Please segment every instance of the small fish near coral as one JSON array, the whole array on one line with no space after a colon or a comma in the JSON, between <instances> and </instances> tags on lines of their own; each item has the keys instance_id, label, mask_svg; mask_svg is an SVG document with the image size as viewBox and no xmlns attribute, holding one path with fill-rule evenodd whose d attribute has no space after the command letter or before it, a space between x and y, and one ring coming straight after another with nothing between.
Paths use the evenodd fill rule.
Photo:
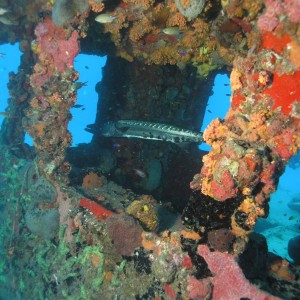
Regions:
<instances>
[{"instance_id":1,"label":"small fish near coral","mask_svg":"<svg viewBox=\"0 0 300 300\"><path fill-rule=\"evenodd\" d=\"M87 82L76 82L72 84L72 88L75 92L76 91L81 88L85 86L87 86Z\"/></svg>"},{"instance_id":2,"label":"small fish near coral","mask_svg":"<svg viewBox=\"0 0 300 300\"><path fill-rule=\"evenodd\" d=\"M9 113L5 112L0 112L0 116L7 118L15 118L17 117Z\"/></svg>"},{"instance_id":3,"label":"small fish near coral","mask_svg":"<svg viewBox=\"0 0 300 300\"><path fill-rule=\"evenodd\" d=\"M113 122L111 121L104 123L102 127L98 129L93 125L88 125L85 131L101 136L105 137L122 138L136 138L141 139L163 141L170 142L178 144L191 143L203 143L203 137L202 133L195 131L174 126L166 124L158 123L136 120L118 120L120 121Z\"/></svg>"},{"instance_id":4,"label":"small fish near coral","mask_svg":"<svg viewBox=\"0 0 300 300\"><path fill-rule=\"evenodd\" d=\"M105 13L101 13L103 14L99 14L95 19L95 21L102 24L109 23L113 22L116 18L116 16L112 16L112 15Z\"/></svg>"},{"instance_id":5,"label":"small fish near coral","mask_svg":"<svg viewBox=\"0 0 300 300\"><path fill-rule=\"evenodd\" d=\"M10 26L11 25L18 25L19 22L18 21L13 14L6 14L4 15L0 15L0 23L2 23L2 24Z\"/></svg>"},{"instance_id":6,"label":"small fish near coral","mask_svg":"<svg viewBox=\"0 0 300 300\"><path fill-rule=\"evenodd\" d=\"M0 8L0 16L1 16L7 13L8 11L9 13L9 9L1 7Z\"/></svg>"},{"instance_id":7,"label":"small fish near coral","mask_svg":"<svg viewBox=\"0 0 300 300\"><path fill-rule=\"evenodd\" d=\"M163 33L174 37L179 38L183 33L183 31L180 31L178 27L176 26L172 26L174 27L167 27L162 30Z\"/></svg>"},{"instance_id":8,"label":"small fish near coral","mask_svg":"<svg viewBox=\"0 0 300 300\"><path fill-rule=\"evenodd\" d=\"M135 168L133 170L132 168L132 173L136 175L136 176L141 178L144 179L142 178L147 178L148 176L148 175L144 170Z\"/></svg>"}]
</instances>

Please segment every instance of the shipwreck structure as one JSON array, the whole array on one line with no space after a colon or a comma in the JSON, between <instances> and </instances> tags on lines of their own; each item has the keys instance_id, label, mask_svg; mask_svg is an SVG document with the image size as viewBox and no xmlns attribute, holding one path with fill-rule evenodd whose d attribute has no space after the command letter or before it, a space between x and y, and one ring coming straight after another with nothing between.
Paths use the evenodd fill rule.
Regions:
<instances>
[{"instance_id":1,"label":"shipwreck structure","mask_svg":"<svg viewBox=\"0 0 300 300\"><path fill-rule=\"evenodd\" d=\"M10 93L9 103L0 133L0 194L1 234L0 295L7 299L296 299L300 289L299 268L269 253L264 238L252 232L257 220L268 216L268 203L288 162L300 147L300 6L298 0L174 0L63 0L17 1L0 0L0 43L18 43L23 54L18 74L11 73L8 86ZM209 153L199 151L195 145L186 150L168 142L102 137L98 132L107 121L134 120L163 123L192 130L200 129L214 78L217 73L228 73L232 91L230 108L224 119L215 119L204 131L203 138L212 148ZM78 88L83 88L73 64L78 53L108 56L107 63L103 70L103 79L95 86L99 96L96 121L89 127L94 133L92 143L70 147L73 139L67 127L71 117L70 109L76 104ZM34 146L30 147L23 142L26 131L34 139Z\"/></svg>"}]
</instances>

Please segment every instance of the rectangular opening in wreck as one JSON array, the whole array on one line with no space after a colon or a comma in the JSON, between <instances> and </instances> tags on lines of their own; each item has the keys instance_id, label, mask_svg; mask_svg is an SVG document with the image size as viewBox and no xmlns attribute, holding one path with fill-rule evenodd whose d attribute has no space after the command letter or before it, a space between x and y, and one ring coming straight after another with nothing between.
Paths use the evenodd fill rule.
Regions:
<instances>
[{"instance_id":1,"label":"rectangular opening in wreck","mask_svg":"<svg viewBox=\"0 0 300 300\"><path fill-rule=\"evenodd\" d=\"M93 55L80 54L75 58L74 67L79 74L79 78L74 84L77 90L77 100L72 109L71 108L72 119L69 123L68 128L72 135L72 146L75 146L81 143L89 143L93 136L88 132L84 130L88 124L94 123L97 111L98 95L95 90L96 84L102 80L102 69L106 63L106 56L102 57Z\"/></svg>"},{"instance_id":2,"label":"rectangular opening in wreck","mask_svg":"<svg viewBox=\"0 0 300 300\"><path fill-rule=\"evenodd\" d=\"M6 44L0 45L0 80L1 84L0 89L1 96L0 103L0 128L2 124L5 117L10 118L14 118L14 114L10 112L8 107L9 91L7 87L9 80L9 73L12 72L17 74L20 64L20 60L22 53L19 49L19 42L14 44ZM32 147L33 141L29 134L25 131L24 142Z\"/></svg>"},{"instance_id":3,"label":"rectangular opening in wreck","mask_svg":"<svg viewBox=\"0 0 300 300\"><path fill-rule=\"evenodd\" d=\"M228 74L219 74L215 76L212 94L208 100L205 113L200 132L203 132L210 123L210 122L216 118L224 118L230 106L230 97L231 93L230 80ZM211 147L205 143L202 143L199 147L200 150L210 151Z\"/></svg>"},{"instance_id":4,"label":"rectangular opening in wreck","mask_svg":"<svg viewBox=\"0 0 300 300\"><path fill-rule=\"evenodd\" d=\"M14 45L6 44L0 45L0 83L1 81L0 92L1 96L0 103L0 127L2 123L5 116L6 117L12 117L9 111L6 111L8 103L7 102L9 95L7 85L9 81L9 72L17 73L20 63L20 59L21 53L19 49L19 43L15 43Z\"/></svg>"}]
</instances>

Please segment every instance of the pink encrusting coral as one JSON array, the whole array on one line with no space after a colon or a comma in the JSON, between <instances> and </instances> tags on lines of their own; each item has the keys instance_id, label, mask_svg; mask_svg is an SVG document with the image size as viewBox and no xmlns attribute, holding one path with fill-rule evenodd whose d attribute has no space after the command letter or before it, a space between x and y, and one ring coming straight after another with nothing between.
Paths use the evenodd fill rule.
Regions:
<instances>
[{"instance_id":1,"label":"pink encrusting coral","mask_svg":"<svg viewBox=\"0 0 300 300\"><path fill-rule=\"evenodd\" d=\"M65 71L66 67L73 67L74 58L79 53L78 32L74 31L68 32L55 25L50 18L46 18L45 21L38 24L35 30L36 38L35 44L33 46L33 50L39 54L39 58L38 62L35 66L35 74L32 75L31 82L35 87L41 85L56 71L60 73Z\"/></svg>"},{"instance_id":2,"label":"pink encrusting coral","mask_svg":"<svg viewBox=\"0 0 300 300\"><path fill-rule=\"evenodd\" d=\"M244 275L237 262L236 261L236 257L230 254L218 252L219 251L211 252L207 245L198 245L198 254L204 258L210 270L214 276L209 278L213 286L212 291L213 291L213 295L212 299L225 300L253 299L258 300L270 300L281 299L271 295L258 289L259 288L249 282Z\"/></svg>"},{"instance_id":3,"label":"pink encrusting coral","mask_svg":"<svg viewBox=\"0 0 300 300\"><path fill-rule=\"evenodd\" d=\"M300 20L300 2L297 0L265 0L264 2L266 7L264 12L258 20L257 25L259 30L264 31L273 31L277 27L281 20L282 16L287 16L288 20L293 23L298 23Z\"/></svg>"},{"instance_id":4,"label":"pink encrusting coral","mask_svg":"<svg viewBox=\"0 0 300 300\"><path fill-rule=\"evenodd\" d=\"M189 281L187 287L188 295L190 299L211 299L212 290L212 286L209 280L210 279L205 279L199 280L197 279L193 276L192 275L189 279Z\"/></svg>"},{"instance_id":5,"label":"pink encrusting coral","mask_svg":"<svg viewBox=\"0 0 300 300\"><path fill-rule=\"evenodd\" d=\"M78 32L73 30L69 38L66 33L59 28L56 28L49 18L47 21L38 25L35 31L37 38L36 42L40 43L41 50L43 53L47 53L51 55L53 59L55 66L58 72L63 72L66 66L73 66L74 58L78 54L79 50L78 41Z\"/></svg>"},{"instance_id":6,"label":"pink encrusting coral","mask_svg":"<svg viewBox=\"0 0 300 300\"><path fill-rule=\"evenodd\" d=\"M262 145L260 150L246 144L227 128L227 132L220 135L216 141L211 144L213 147L210 153L203 158L204 166L202 167L200 179L201 181L201 189L203 193L212 197L220 201L224 201L234 197L237 195L238 191L242 192L247 187L248 193L254 190L261 180L262 174L264 174L265 170L270 170L269 165L271 165L266 156L266 150ZM204 135L205 136L207 132L216 131L215 126L218 126L219 122L212 122L208 128ZM217 140L223 140L226 136L232 136L221 144ZM199 177L195 177L195 181L199 181Z\"/></svg>"},{"instance_id":7,"label":"pink encrusting coral","mask_svg":"<svg viewBox=\"0 0 300 300\"><path fill-rule=\"evenodd\" d=\"M289 19L292 23L296 23L300 22L300 1L298 0L285 0L284 3L285 12Z\"/></svg>"},{"instance_id":8,"label":"pink encrusting coral","mask_svg":"<svg viewBox=\"0 0 300 300\"><path fill-rule=\"evenodd\" d=\"M279 17L282 13L284 10L284 6L281 0L264 0L266 8L264 13L258 20L257 25L260 30L273 31L279 22Z\"/></svg>"}]
</instances>

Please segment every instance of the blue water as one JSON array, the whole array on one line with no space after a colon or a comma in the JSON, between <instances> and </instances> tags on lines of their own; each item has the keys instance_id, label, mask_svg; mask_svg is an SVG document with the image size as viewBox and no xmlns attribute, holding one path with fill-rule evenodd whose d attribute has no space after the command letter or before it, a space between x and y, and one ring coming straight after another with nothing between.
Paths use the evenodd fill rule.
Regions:
<instances>
[{"instance_id":1,"label":"blue water","mask_svg":"<svg viewBox=\"0 0 300 300\"><path fill-rule=\"evenodd\" d=\"M72 146L76 146L80 143L89 143L93 135L83 129L89 124L94 124L97 110L98 95L95 90L96 85L102 78L102 74L101 69L105 66L106 62L106 57L101 57L97 56L80 54L76 58L74 65L75 70L79 72L80 76L78 80L80 82L86 82L86 86L84 86L79 90L77 95L78 99L76 103L78 105L82 105L82 107L76 108L72 108L71 111L73 118L70 122L68 127L73 137L73 141Z\"/></svg>"},{"instance_id":2,"label":"blue water","mask_svg":"<svg viewBox=\"0 0 300 300\"><path fill-rule=\"evenodd\" d=\"M231 92L230 83L229 77L225 74L218 74L215 78L212 95L210 97L208 101L205 114L202 125L200 130L202 133L211 121L217 118L224 118L230 106L230 96ZM209 151L211 147L205 143L204 143L199 146L199 149Z\"/></svg>"},{"instance_id":3,"label":"blue water","mask_svg":"<svg viewBox=\"0 0 300 300\"><path fill-rule=\"evenodd\" d=\"M6 107L7 107L7 100L9 97L9 93L7 88L7 84L9 80L9 72L14 72L16 73L20 64L20 59L21 53L18 47L20 45L18 44L13 45L9 44L3 44L5 45L0 45L0 54L1 52L0 59L0 112L4 112ZM3 118L4 117L0 115L0 124L2 124Z\"/></svg>"}]
</instances>

